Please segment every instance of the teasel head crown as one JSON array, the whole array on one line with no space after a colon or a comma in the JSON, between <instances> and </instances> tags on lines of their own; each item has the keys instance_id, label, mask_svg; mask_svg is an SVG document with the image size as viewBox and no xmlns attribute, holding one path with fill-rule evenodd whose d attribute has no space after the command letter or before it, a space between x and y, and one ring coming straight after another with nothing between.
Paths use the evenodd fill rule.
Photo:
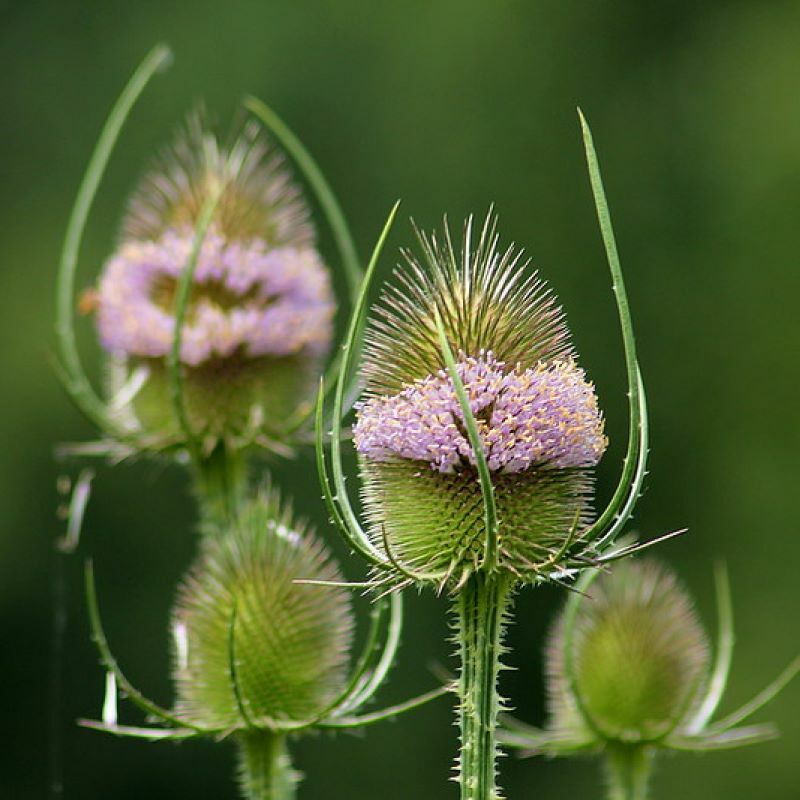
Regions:
<instances>
[{"instance_id":1,"label":"teasel head crown","mask_svg":"<svg viewBox=\"0 0 800 800\"><path fill-rule=\"evenodd\" d=\"M800 657L752 701L720 720L712 721L727 684L734 639L730 591L725 570L719 566L715 572L719 621L714 655L692 601L672 571L655 561L626 559L604 574L593 569L582 577L551 632L546 649L546 666L549 721L545 729L537 729L506 716L500 738L506 745L534 754L569 755L583 751L605 752L612 766L619 766L621 753L629 765L638 757L649 758L659 749L703 751L736 747L772 739L778 734L773 725L740 725L778 693L800 669Z\"/></svg>"},{"instance_id":2,"label":"teasel head crown","mask_svg":"<svg viewBox=\"0 0 800 800\"><path fill-rule=\"evenodd\" d=\"M360 456L364 501L376 544L392 549L394 557L411 572L451 574L457 581L481 566L487 537L482 491L463 411L439 343L438 324L455 358L457 376L467 396L494 491L499 521L497 566L532 578L536 567L561 547L573 528L587 526L590 517L591 471L607 446L593 388L576 362L563 315L551 293L536 275L526 276L522 253L512 247L500 251L495 215L490 214L475 242L468 219L460 252L456 249L446 226L442 237L419 234L424 260L406 251L405 266L396 272L396 285L387 290L367 332L363 373L367 398L358 405L353 441Z\"/></svg>"},{"instance_id":3,"label":"teasel head crown","mask_svg":"<svg viewBox=\"0 0 800 800\"><path fill-rule=\"evenodd\" d=\"M290 178L282 156L263 138L254 122L247 124L229 147L222 146L198 115L190 118L186 128L136 190L123 223L122 241L103 269L96 295L98 329L101 343L111 357L112 394L125 397L120 410L131 426L167 443L184 438L180 419L175 416L169 362L178 335L176 307L186 272L190 270L176 355L181 375L185 424L208 452L220 441L238 446L280 438L281 429L307 400L331 341L334 304L330 278L316 248L308 207ZM201 222L208 225L202 241L197 240L196 231Z\"/></svg>"}]
</instances>

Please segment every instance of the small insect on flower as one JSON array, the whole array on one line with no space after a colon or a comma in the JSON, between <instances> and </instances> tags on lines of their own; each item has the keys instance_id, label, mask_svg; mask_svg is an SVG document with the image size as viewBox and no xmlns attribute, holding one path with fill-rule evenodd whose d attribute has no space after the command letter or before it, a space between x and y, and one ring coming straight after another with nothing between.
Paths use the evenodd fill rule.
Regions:
<instances>
[{"instance_id":1,"label":"small insect on flower","mask_svg":"<svg viewBox=\"0 0 800 800\"><path fill-rule=\"evenodd\" d=\"M309 211L298 189L292 182L283 159L258 132L254 124L246 125L230 147L223 147L198 116L192 116L186 128L136 190L124 220L120 244L103 269L93 301L101 344L111 358L111 390L119 415L134 429L150 435L158 446L180 442L186 435L175 412L169 358L178 333L181 341L177 356L181 377L186 426L209 452L220 440L238 446L280 438L281 427L310 399L322 361L330 346L335 307L329 274L316 249ZM176 331L176 311L182 278L195 257L180 332ZM216 197L207 233L194 255L196 232L206 205Z\"/></svg>"},{"instance_id":2,"label":"small insect on flower","mask_svg":"<svg viewBox=\"0 0 800 800\"><path fill-rule=\"evenodd\" d=\"M543 731L506 717L499 738L505 744L532 753L567 755L583 751L602 752L606 758L612 786L645 791L653 755L660 749L699 751L730 748L772 739L778 734L773 725L738 726L778 693L800 669L798 658L753 701L719 721L711 722L726 686L733 644L732 616L729 589L723 571L716 574L720 622L714 667L708 638L688 595L672 572L653 560L626 560L618 563L610 574L586 574L551 632L547 648L548 725ZM619 797L643 797L647 795L620 793Z\"/></svg>"},{"instance_id":3,"label":"small insect on flower","mask_svg":"<svg viewBox=\"0 0 800 800\"><path fill-rule=\"evenodd\" d=\"M456 371L467 396L493 484L499 521L499 566L531 581L576 528L585 526L591 517L592 471L608 446L593 386L577 364L562 311L541 278L526 272L522 252L512 247L500 251L495 218L489 214L476 245L472 240L472 220L467 221L461 252L457 254L446 226L442 236L418 234L425 262L405 251L406 266L396 271L397 285L387 290L367 332L363 374L368 399L357 405L357 419L353 432L364 484L363 495L374 541L411 572L444 573L460 581L481 566L487 537L483 502L474 453L452 375L446 369L437 332L439 319L456 359Z\"/></svg>"}]
</instances>

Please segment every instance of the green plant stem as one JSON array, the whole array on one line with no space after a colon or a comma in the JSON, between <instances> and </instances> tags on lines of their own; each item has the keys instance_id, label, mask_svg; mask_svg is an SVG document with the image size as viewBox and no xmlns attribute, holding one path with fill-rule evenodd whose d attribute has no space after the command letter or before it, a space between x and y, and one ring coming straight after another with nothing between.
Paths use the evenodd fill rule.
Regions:
<instances>
[{"instance_id":1,"label":"green plant stem","mask_svg":"<svg viewBox=\"0 0 800 800\"><path fill-rule=\"evenodd\" d=\"M241 795L244 800L293 800L296 796L296 786L299 781L299 775L292 769L284 735L263 731L255 731L239 735L237 739L239 750L239 772Z\"/></svg>"},{"instance_id":2,"label":"green plant stem","mask_svg":"<svg viewBox=\"0 0 800 800\"><path fill-rule=\"evenodd\" d=\"M496 760L497 756L496 723L500 704L497 683L503 649L502 636L505 614L510 601L511 579L486 570L473 574L459 592L457 602L458 628L462 666L459 685L461 745L459 778L462 800L495 800L501 797L496 784Z\"/></svg>"},{"instance_id":3,"label":"green plant stem","mask_svg":"<svg viewBox=\"0 0 800 800\"><path fill-rule=\"evenodd\" d=\"M653 759L653 748L641 745L609 745L606 751L606 761L608 776L608 800L649 800L649 785Z\"/></svg>"},{"instance_id":4,"label":"green plant stem","mask_svg":"<svg viewBox=\"0 0 800 800\"><path fill-rule=\"evenodd\" d=\"M224 443L219 443L210 455L196 462L195 467L195 485L203 520L215 527L225 526L233 520L246 494L247 480L247 458L243 452L226 447Z\"/></svg>"}]
</instances>

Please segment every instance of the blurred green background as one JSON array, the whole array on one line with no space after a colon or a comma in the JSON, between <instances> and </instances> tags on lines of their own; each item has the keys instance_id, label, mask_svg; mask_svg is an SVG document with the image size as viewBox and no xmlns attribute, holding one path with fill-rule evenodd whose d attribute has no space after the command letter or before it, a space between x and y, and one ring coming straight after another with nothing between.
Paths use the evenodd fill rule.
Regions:
<instances>
[{"instance_id":1,"label":"blurred green background","mask_svg":"<svg viewBox=\"0 0 800 800\"><path fill-rule=\"evenodd\" d=\"M124 133L93 214L81 258L80 286L89 283L112 246L122 205L148 158L201 97L226 131L244 93L256 93L275 107L301 136L340 195L362 253L368 251L394 198L403 198L404 217L392 236L392 248L412 242L408 214L427 227L497 204L504 236L526 248L565 303L583 363L596 382L613 443L600 471L599 493L606 498L616 476L625 434L624 374L614 308L585 171L575 108L580 102L594 127L633 305L652 418L651 476L635 522L647 536L687 525L690 535L661 547L660 555L680 569L709 625L713 625L711 565L717 555L726 558L733 579L739 643L724 711L748 699L798 652L800 538L797 519L800 363L800 224L800 5L796 2L455 1L357 2L36 2L0 2L0 213L2 388L0 487L0 696L4 733L0 756L0 796L14 800L47 797L53 726L61 743L66 798L234 797L232 753L225 744L162 745L123 741L74 727L74 718L100 714L103 676L87 633L80 578L83 557L94 557L109 637L129 676L150 694L169 703L167 620L174 586L194 554L193 509L181 471L148 462L99 471L79 553L63 562L67 603L64 685L59 708L52 691L52 638L58 474L76 474L78 464L54 464L54 443L91 438L92 430L70 406L51 369L56 262L69 208L99 128L132 69L156 41L171 43L177 62L151 86ZM372 729L369 735L307 738L295 748L304 798L451 798L455 731L448 702L440 701L416 714ZM780 723L783 740L746 751L662 759L654 798L791 800L800 796L800 684L795 684L760 717ZM543 589L520 595L503 689L523 719L542 721L541 643L563 592ZM405 647L382 699L388 703L431 686L430 664L452 665L444 600L410 596ZM510 798L601 797L597 763L507 760L501 765ZM304 513L325 524L309 453L274 469ZM98 367L89 324L84 322L87 361ZM353 580L364 575L362 563L347 558L344 569Z\"/></svg>"}]
</instances>

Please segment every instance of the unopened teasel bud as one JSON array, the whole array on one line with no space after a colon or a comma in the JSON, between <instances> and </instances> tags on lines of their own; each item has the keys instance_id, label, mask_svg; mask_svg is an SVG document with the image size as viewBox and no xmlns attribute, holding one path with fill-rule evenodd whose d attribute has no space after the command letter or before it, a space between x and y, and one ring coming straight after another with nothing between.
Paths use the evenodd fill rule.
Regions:
<instances>
[{"instance_id":1,"label":"unopened teasel bud","mask_svg":"<svg viewBox=\"0 0 800 800\"><path fill-rule=\"evenodd\" d=\"M269 728L270 720L303 723L321 712L343 691L353 632L353 620L348 590L339 587L304 584L300 580L341 581L341 576L322 544L305 528L292 523L289 513L279 507L276 497L263 496L247 505L225 533L204 542L204 550L180 588L172 620L176 641L174 669L178 698L175 711L189 723L208 729L241 729L253 725Z\"/></svg>"},{"instance_id":2,"label":"unopened teasel bud","mask_svg":"<svg viewBox=\"0 0 800 800\"><path fill-rule=\"evenodd\" d=\"M552 728L580 738L599 735L610 742L645 743L659 739L681 725L695 709L708 677L710 655L706 635L690 599L672 573L654 561L629 559L618 563L610 574L601 574L587 589L588 595L581 600L572 625L568 628L563 619L556 625L548 646L548 682ZM568 681L565 666L567 647L572 661L572 684Z\"/></svg>"}]
</instances>

